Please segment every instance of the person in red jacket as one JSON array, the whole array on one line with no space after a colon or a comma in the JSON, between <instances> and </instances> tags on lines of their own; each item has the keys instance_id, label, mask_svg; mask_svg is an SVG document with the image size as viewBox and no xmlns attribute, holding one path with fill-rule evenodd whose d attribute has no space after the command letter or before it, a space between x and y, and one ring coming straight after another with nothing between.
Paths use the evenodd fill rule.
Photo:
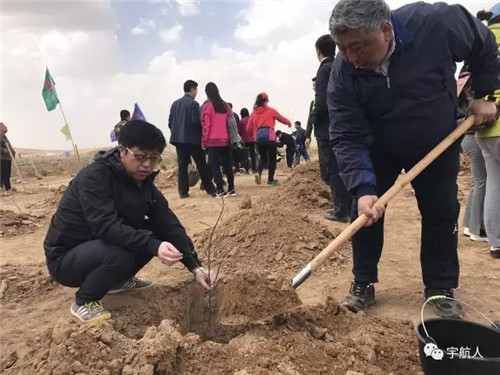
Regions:
<instances>
[{"instance_id":1,"label":"person in red jacket","mask_svg":"<svg viewBox=\"0 0 500 375\"><path fill-rule=\"evenodd\" d=\"M254 175L257 171L257 162L255 150L256 139L255 138L255 133L248 130L248 125L250 117L250 114L247 108L242 108L240 112L241 118L238 125L240 135L242 139L249 151L252 172ZM250 167L248 161L244 166L248 175Z\"/></svg>"},{"instance_id":2,"label":"person in red jacket","mask_svg":"<svg viewBox=\"0 0 500 375\"><path fill-rule=\"evenodd\" d=\"M258 172L255 176L255 180L257 184L261 184L261 178L262 172L266 163L269 165L268 186L276 186L278 181L274 179L274 175L276 167L277 144L276 140L275 125L276 120L291 127L291 122L286 118L282 116L274 109L268 106L269 99L267 94L263 92L257 96L253 111L248 124L248 131L255 136L257 147L260 157L258 165Z\"/></svg>"},{"instance_id":3,"label":"person in red jacket","mask_svg":"<svg viewBox=\"0 0 500 375\"><path fill-rule=\"evenodd\" d=\"M234 183L234 175L232 167L229 136L227 126L227 116L233 116L232 111L228 104L223 101L217 87L214 82L209 82L206 86L205 90L208 100L203 106L202 111L202 149L208 149L209 161L217 188L216 197L221 198L227 196L235 196ZM221 172L221 163L227 177L228 183L228 191L225 192L223 186L223 180Z\"/></svg>"}]
</instances>

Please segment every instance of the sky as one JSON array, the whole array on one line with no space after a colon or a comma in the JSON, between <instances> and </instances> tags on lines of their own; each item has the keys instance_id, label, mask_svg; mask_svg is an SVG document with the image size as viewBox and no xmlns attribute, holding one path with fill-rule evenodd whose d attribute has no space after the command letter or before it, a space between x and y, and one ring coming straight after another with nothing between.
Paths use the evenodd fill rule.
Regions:
<instances>
[{"instance_id":1,"label":"sky","mask_svg":"<svg viewBox=\"0 0 500 375\"><path fill-rule=\"evenodd\" d=\"M14 147L49 149L71 149L71 144L60 131L64 123L60 108L47 112L41 93L46 67L50 68L65 115L78 148L110 146L109 132L118 121L120 109L133 110L134 102L139 104L147 120L162 129L168 139L167 119L171 103L183 95L182 85L185 80L192 79L199 83L198 102L205 101L204 87L210 80L217 84L223 99L232 103L238 112L243 107L251 109L257 93L264 91L269 95L270 105L286 117L306 123L309 104L313 96L311 81L319 65L313 45L319 36L328 33L328 20L336 1L216 1L148 0L141 1L111 0L74 1L0 0L0 118L9 128L8 136ZM458 1L474 14L481 9L488 9L497 1L479 0ZM412 1L388 0L393 10Z\"/></svg>"}]
</instances>

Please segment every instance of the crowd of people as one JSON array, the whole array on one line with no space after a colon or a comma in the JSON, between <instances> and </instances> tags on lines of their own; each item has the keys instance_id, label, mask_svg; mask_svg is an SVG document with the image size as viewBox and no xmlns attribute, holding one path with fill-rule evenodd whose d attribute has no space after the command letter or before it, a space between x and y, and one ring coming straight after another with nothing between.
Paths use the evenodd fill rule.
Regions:
<instances>
[{"instance_id":1,"label":"crowd of people","mask_svg":"<svg viewBox=\"0 0 500 375\"><path fill-rule=\"evenodd\" d=\"M421 216L421 263L425 297L446 296L428 300L440 317L462 317L461 303L453 299L459 280L459 265L457 251L459 210L457 180L461 150L471 157L474 178L465 216L465 232L472 240L489 241L493 258L500 256L500 132L497 109L500 99L500 64L498 52L500 41L500 3L478 15L489 23L489 29L461 5L414 3L392 11L383 0L341 0L334 6L329 25L329 34L322 36L314 43L319 66L313 81L314 96L305 130L297 120L293 135L276 129L276 121L292 127L291 121L269 106L269 97L264 91L257 95L251 111L242 107L239 117L231 104L223 99L216 84L210 81L205 87L206 101L200 106L197 101L198 85L193 79L184 82L184 95L171 105L168 123L171 144L176 147L178 166L178 192L181 198L189 198L189 165L194 163L206 193L215 198L236 196L235 173L253 171L256 184L262 184L264 169L268 170L266 185L276 186L275 170L279 147L286 147L286 166L291 168L303 158L310 161L308 149L313 133L317 143L321 178L331 189L333 206L325 214L325 219L342 222L353 221L362 213L368 217L368 223L352 237L354 278L343 305L355 312L365 310L375 303L375 286L384 239L384 206L377 201L395 182L402 170L409 170L452 131L463 117L474 114L474 124L469 134L452 145L412 182ZM54 280L66 286L79 288L70 308L72 314L85 323L109 319L111 315L100 302L104 295L149 287L151 280L136 278L136 274L155 256L168 267L181 261L203 287L211 290L217 282L214 275L203 267L191 240L154 182L166 143L164 135L157 127L142 120L130 119L130 112L123 110L115 130L119 146L95 156L95 160L80 171L64 193L51 222L44 244L48 269ZM462 78L468 77L468 85L458 96L454 62L464 61L466 66ZM7 128L2 125L2 184L7 188L3 175Z\"/></svg>"}]
</instances>

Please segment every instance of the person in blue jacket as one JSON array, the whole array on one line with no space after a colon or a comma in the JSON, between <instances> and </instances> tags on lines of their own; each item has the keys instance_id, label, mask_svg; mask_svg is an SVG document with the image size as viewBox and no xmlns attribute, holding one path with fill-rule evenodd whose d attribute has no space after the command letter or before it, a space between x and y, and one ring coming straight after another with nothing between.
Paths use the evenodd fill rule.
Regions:
<instances>
[{"instance_id":1,"label":"person in blue jacket","mask_svg":"<svg viewBox=\"0 0 500 375\"><path fill-rule=\"evenodd\" d=\"M178 190L180 198L189 198L189 188L188 167L191 162L191 158L194 160L205 190L210 196L215 197L215 187L212 182L204 151L201 146L202 130L199 104L196 100L198 84L192 80L187 80L183 86L185 95L175 101L171 106L168 121L168 126L171 132L170 143L176 146L178 166Z\"/></svg>"},{"instance_id":2,"label":"person in blue jacket","mask_svg":"<svg viewBox=\"0 0 500 375\"><path fill-rule=\"evenodd\" d=\"M475 98L471 103L470 112L476 116L475 125L496 120L496 105L486 99L500 86L500 65L496 43L492 33L460 5L416 3L407 5L391 12L384 0L339 0L330 17L330 31L340 53L334 61L327 92L330 121L330 137L339 166L341 177L349 191L354 194L358 205L353 205L352 220L359 214L367 214L370 222L352 238L354 280L343 304L352 311L364 310L375 303L374 283L378 282L377 269L383 246L384 207L376 205L377 199L392 186L402 169L409 170L456 127L456 114L457 105L455 77L456 62L465 61L469 66ZM459 211L456 180L459 168L459 140L440 156L412 182L422 219L421 252L421 264L426 298L436 295L453 296L453 290L458 286L459 268L457 253L457 222ZM434 311L442 317L462 317L460 303L442 299L433 301Z\"/></svg>"}]
</instances>

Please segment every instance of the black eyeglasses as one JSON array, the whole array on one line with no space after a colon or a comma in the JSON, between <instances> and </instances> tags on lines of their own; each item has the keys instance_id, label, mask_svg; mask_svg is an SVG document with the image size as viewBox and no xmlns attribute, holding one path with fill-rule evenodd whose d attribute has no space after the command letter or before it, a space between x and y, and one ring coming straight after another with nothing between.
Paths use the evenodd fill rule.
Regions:
<instances>
[{"instance_id":1,"label":"black eyeglasses","mask_svg":"<svg viewBox=\"0 0 500 375\"><path fill-rule=\"evenodd\" d=\"M162 161L162 157L160 155L156 154L149 156L145 154L136 154L131 150L127 147L126 146L126 150L130 152L137 162L142 163L147 162L145 161L150 160L152 166L156 166L157 165Z\"/></svg>"}]
</instances>

